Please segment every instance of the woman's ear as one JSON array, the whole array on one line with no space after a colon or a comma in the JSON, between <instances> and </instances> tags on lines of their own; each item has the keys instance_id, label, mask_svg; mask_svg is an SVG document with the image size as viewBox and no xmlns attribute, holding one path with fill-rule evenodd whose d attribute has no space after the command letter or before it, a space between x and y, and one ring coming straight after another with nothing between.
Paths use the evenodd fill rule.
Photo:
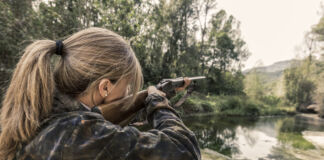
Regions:
<instances>
[{"instance_id":1,"label":"woman's ear","mask_svg":"<svg viewBox=\"0 0 324 160\"><path fill-rule=\"evenodd\" d=\"M110 92L111 92L111 87L112 89L113 85L109 79L105 78L101 80L98 87L99 93L103 98L107 97Z\"/></svg>"}]
</instances>

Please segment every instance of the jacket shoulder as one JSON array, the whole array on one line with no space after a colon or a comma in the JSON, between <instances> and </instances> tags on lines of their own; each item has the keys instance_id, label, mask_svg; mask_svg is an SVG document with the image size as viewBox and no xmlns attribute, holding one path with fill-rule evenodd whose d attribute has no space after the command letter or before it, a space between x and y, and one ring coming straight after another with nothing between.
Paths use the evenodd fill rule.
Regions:
<instances>
[{"instance_id":1,"label":"jacket shoulder","mask_svg":"<svg viewBox=\"0 0 324 160\"><path fill-rule=\"evenodd\" d=\"M78 143L78 137L86 136L87 132L84 132L84 130L92 130L92 126L85 123L88 122L99 123L104 123L108 125L113 124L105 120L100 114L91 112L83 111L73 111L75 112L70 112L59 114L52 115L51 117L43 121L39 130L38 134L27 144L23 145L20 151L18 151L17 159L46 159L50 157L56 159L61 159L62 154L64 151L64 149L71 139L77 141L72 143Z\"/></svg>"}]
</instances>

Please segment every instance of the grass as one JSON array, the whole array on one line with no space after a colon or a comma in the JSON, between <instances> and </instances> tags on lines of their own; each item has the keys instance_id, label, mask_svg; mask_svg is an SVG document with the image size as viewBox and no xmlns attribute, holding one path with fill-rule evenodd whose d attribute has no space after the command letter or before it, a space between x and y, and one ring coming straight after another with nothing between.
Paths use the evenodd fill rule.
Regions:
<instances>
[{"instance_id":1,"label":"grass","mask_svg":"<svg viewBox=\"0 0 324 160\"><path fill-rule=\"evenodd\" d=\"M315 149L315 146L311 143L304 139L301 133L287 132L281 132L280 134L279 132L278 140L284 143L289 143L295 148L305 150L311 149Z\"/></svg>"},{"instance_id":2,"label":"grass","mask_svg":"<svg viewBox=\"0 0 324 160\"><path fill-rule=\"evenodd\" d=\"M196 93L188 98L181 107L177 108L180 113L185 115L197 113L213 113L230 116L258 116L281 115L292 115L296 113L294 106L289 106L285 105L281 100L275 97L265 97L261 100L257 100L250 98L246 96L236 96L214 95L204 95ZM183 94L180 94L170 100L173 104L179 100Z\"/></svg>"}]
</instances>

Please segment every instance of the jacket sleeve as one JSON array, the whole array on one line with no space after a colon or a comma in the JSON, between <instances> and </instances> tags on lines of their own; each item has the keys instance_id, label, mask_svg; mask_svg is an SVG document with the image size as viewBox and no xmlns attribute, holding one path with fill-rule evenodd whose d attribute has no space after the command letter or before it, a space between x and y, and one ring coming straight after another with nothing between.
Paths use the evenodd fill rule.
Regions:
<instances>
[{"instance_id":1,"label":"jacket sleeve","mask_svg":"<svg viewBox=\"0 0 324 160\"><path fill-rule=\"evenodd\" d=\"M185 160L201 159L199 147L194 133L187 128L172 107L170 107L168 100L164 97L155 94L147 96L146 103L147 116L149 123L155 128L145 132L140 132L136 127L127 126L122 128L102 119L91 119L87 118L80 121L80 125L73 130L72 135L66 142L65 148L63 153L63 157L69 159L123 159L146 160L174 160L178 159Z\"/></svg>"}]
</instances>

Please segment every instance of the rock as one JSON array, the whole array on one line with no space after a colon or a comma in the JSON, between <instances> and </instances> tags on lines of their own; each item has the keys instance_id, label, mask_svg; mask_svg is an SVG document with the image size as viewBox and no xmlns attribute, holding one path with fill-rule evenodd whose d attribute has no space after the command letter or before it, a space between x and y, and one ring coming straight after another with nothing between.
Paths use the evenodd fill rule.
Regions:
<instances>
[{"instance_id":1,"label":"rock","mask_svg":"<svg viewBox=\"0 0 324 160\"><path fill-rule=\"evenodd\" d=\"M324 132L316 131L303 131L302 133L303 137L314 145L316 146L324 149Z\"/></svg>"},{"instance_id":2,"label":"rock","mask_svg":"<svg viewBox=\"0 0 324 160\"><path fill-rule=\"evenodd\" d=\"M306 108L309 113L319 113L320 109L320 106L317 104L313 104L306 107Z\"/></svg>"},{"instance_id":3,"label":"rock","mask_svg":"<svg viewBox=\"0 0 324 160\"><path fill-rule=\"evenodd\" d=\"M300 114L296 115L296 117L298 119L296 119L298 123L305 123L315 125L319 127L324 127L324 119L319 117L317 114Z\"/></svg>"}]
</instances>

